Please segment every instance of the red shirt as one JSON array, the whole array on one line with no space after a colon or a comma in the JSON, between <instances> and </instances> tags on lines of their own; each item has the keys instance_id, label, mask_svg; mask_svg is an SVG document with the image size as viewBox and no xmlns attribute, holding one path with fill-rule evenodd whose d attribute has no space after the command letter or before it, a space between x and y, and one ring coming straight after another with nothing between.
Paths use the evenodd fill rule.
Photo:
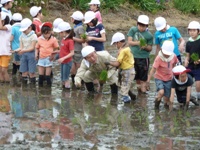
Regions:
<instances>
[{"instance_id":1,"label":"red shirt","mask_svg":"<svg viewBox=\"0 0 200 150\"><path fill-rule=\"evenodd\" d=\"M61 43L60 48L59 58L61 58L69 54L70 52L70 51L74 50L74 41L71 39L62 39ZM65 59L62 63L64 64L69 62L72 61L72 57L71 57L67 59Z\"/></svg>"},{"instance_id":2,"label":"red shirt","mask_svg":"<svg viewBox=\"0 0 200 150\"><path fill-rule=\"evenodd\" d=\"M36 29L35 33L36 31L36 35L37 33L42 31L41 30L42 23L38 18L34 18L33 21L34 26L35 24ZM40 36L40 35L39 34L39 36Z\"/></svg>"}]
</instances>

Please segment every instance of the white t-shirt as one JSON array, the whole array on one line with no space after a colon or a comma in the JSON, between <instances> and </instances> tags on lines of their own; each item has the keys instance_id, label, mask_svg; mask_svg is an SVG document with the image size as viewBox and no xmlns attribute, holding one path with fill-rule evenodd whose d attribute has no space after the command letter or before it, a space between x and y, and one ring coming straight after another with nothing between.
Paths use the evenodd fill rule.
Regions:
<instances>
[{"instance_id":1,"label":"white t-shirt","mask_svg":"<svg viewBox=\"0 0 200 150\"><path fill-rule=\"evenodd\" d=\"M11 38L11 28L12 28L10 24L6 25L4 26L6 26L8 30L0 30L0 40L1 38L0 43L0 55L11 55L10 51L11 49L10 36Z\"/></svg>"}]
</instances>

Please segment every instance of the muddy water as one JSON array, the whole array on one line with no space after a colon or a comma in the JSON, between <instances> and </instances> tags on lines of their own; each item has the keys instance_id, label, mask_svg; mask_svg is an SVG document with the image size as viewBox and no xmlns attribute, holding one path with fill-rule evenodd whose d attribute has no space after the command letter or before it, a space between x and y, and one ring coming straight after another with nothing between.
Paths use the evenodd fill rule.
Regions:
<instances>
[{"instance_id":1,"label":"muddy water","mask_svg":"<svg viewBox=\"0 0 200 150\"><path fill-rule=\"evenodd\" d=\"M41 88L37 86L27 85L21 85L18 77L12 77L12 82L9 84L0 84L0 149L7 150L29 149L34 150L43 149L84 150L150 150L195 150L200 149L200 107L196 107L191 103L188 112L186 112L179 108L179 104L175 101L173 112L169 113L164 107L162 102L159 111L154 111L155 88L154 81L151 82L151 88L147 95L139 95L133 85L132 91L137 95L137 100L125 105L117 102L117 97L111 97L109 86L104 84L103 92L95 95L89 95L86 90L73 88L70 91L61 89L59 65L54 62L54 80L51 88L45 86ZM110 51L114 56L116 51ZM193 94L195 94L195 90L193 87Z\"/></svg>"}]
</instances>

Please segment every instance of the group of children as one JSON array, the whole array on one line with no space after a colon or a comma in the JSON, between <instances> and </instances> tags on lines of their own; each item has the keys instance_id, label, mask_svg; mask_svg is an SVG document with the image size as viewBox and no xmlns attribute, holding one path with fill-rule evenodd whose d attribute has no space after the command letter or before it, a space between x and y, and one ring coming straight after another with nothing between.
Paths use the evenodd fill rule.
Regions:
<instances>
[{"instance_id":1,"label":"group of children","mask_svg":"<svg viewBox=\"0 0 200 150\"><path fill-rule=\"evenodd\" d=\"M75 81L77 70L80 72L83 66L81 64L83 57L88 59L85 63L84 67L97 63L93 59L98 57L92 52L104 51L104 43L106 40L106 33L102 21L100 10L100 0L93 0L89 3L90 9L84 15L79 11L75 11L71 16L71 22L75 25L72 29L69 23L60 18L55 19L53 23L48 22L42 23L42 8L35 6L31 7L30 14L34 19L24 18L23 20L21 14L17 13L12 15L10 11L13 1L11 0L1 0L2 7L0 26L0 43L2 47L0 51L0 82L9 82L10 78L7 72L12 52L14 55L13 66L13 70L12 74L16 74L18 68L22 75L22 82L27 83L28 79L33 85L36 81L36 70L38 65L39 78L38 83L41 87L46 79L48 86L52 84L51 76L52 74L52 62L56 59L61 65L61 80L64 88L70 89L70 83L69 76L71 76L73 84L80 85L80 82ZM200 100L200 61L199 57L200 53L198 50L200 46L199 41L199 33L200 27L199 22L193 21L188 25L189 40L186 45L177 28L168 25L164 17L157 17L154 22L156 30L154 37L148 29L149 21L149 17L145 15L139 15L137 21L137 25L130 28L127 34L128 38L126 43L124 34L118 32L113 35L111 45L115 45L118 50L117 60L107 61L102 65L118 67L118 86L121 89L122 101L129 102L133 99L133 93L130 91L131 83L135 78L137 87L139 93L144 94L149 90L149 82L154 74L157 91L157 95L155 101L155 107L159 108L161 99L164 98L165 106L172 108L174 94L176 91L178 101L188 107L189 101L193 102L195 105L199 105L191 95L191 88L194 77L196 85L197 97ZM153 42L155 38L156 52L156 56L150 72L149 67L150 61L149 57L152 50ZM81 52L85 42L88 45L91 53L87 52L87 55L82 56L86 52ZM184 52L186 48L186 57L183 67L180 52ZM54 36L56 31L61 39L60 44ZM88 27L84 30L83 22ZM89 87L90 85L86 83L86 87ZM81 81L81 78L76 81Z\"/></svg>"}]
</instances>

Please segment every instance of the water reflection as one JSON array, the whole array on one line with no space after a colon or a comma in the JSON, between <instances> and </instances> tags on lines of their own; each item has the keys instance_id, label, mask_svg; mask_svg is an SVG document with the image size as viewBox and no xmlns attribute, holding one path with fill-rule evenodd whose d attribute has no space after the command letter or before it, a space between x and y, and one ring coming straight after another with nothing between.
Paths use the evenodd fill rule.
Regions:
<instances>
[{"instance_id":1,"label":"water reflection","mask_svg":"<svg viewBox=\"0 0 200 150\"><path fill-rule=\"evenodd\" d=\"M187 113L179 109L178 103L175 103L175 109L171 113L163 107L160 111L154 111L154 105L155 93L153 87L147 95L137 95L137 100L125 105L118 105L117 95L112 97L105 85L105 88L102 93L91 95L84 90L78 90L74 88L71 91L63 90L55 81L52 88L39 88L36 86L23 86L19 84L11 85L6 84L0 85L1 90L0 95L0 149L12 149L17 143L21 148L34 149L46 148L63 149L91 149L106 150L115 149L119 150L124 149L154 149L158 150L163 149L197 149L200 144L200 108L191 105ZM136 93L134 87L132 90Z\"/></svg>"}]
</instances>

